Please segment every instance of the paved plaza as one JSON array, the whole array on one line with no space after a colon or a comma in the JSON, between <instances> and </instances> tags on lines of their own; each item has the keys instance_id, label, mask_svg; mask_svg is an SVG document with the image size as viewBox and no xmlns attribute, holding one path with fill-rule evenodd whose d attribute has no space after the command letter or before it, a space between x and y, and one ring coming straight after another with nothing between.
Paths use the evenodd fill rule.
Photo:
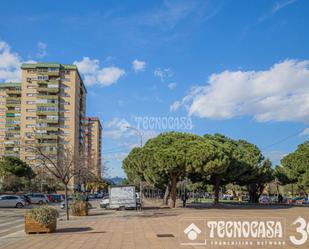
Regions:
<instances>
[{"instance_id":1,"label":"paved plaza","mask_svg":"<svg viewBox=\"0 0 309 249\"><path fill-rule=\"evenodd\" d=\"M115 249L129 249L133 248L137 249L182 248L229 248L226 246L215 246L215 247L196 245L181 245L183 234L183 227L180 226L183 219L199 219L216 218L225 219L237 217L241 219L266 217L271 218L275 217L284 218L286 223L286 245L282 246L250 246L250 248L309 248L309 240L303 246L297 247L290 244L287 235L295 234L295 226L290 225L299 215L309 221L309 207L254 207L225 205L220 208L178 208L174 209L162 208L150 208L141 212L133 211L112 211L97 209L92 210L91 215L87 217L74 217L70 221L58 220L57 233L49 234L43 234L25 235L22 230L0 238L0 249L21 249L28 248L37 249L41 248L48 249L75 249L79 248L88 249L102 248ZM248 246L237 246L236 248L248 248Z\"/></svg>"}]
</instances>

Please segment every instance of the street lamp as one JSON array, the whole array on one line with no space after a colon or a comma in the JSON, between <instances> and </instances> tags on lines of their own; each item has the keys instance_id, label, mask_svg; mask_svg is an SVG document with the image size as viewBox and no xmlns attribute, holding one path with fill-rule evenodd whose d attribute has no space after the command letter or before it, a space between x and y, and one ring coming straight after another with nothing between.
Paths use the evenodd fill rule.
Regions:
<instances>
[{"instance_id":1,"label":"street lamp","mask_svg":"<svg viewBox=\"0 0 309 249\"><path fill-rule=\"evenodd\" d=\"M144 146L143 145L143 136L142 138L143 135L141 131L137 128L132 126L125 126L125 128L130 129L131 129L137 132L137 133L140 137L140 147Z\"/></svg>"},{"instance_id":2,"label":"street lamp","mask_svg":"<svg viewBox=\"0 0 309 249\"><path fill-rule=\"evenodd\" d=\"M124 128L131 129L137 132L137 133L140 137L140 146L142 149L143 145L143 136L142 138L143 134L142 133L138 128L130 126L125 126L126 127ZM142 207L142 179L140 182L140 203Z\"/></svg>"}]
</instances>

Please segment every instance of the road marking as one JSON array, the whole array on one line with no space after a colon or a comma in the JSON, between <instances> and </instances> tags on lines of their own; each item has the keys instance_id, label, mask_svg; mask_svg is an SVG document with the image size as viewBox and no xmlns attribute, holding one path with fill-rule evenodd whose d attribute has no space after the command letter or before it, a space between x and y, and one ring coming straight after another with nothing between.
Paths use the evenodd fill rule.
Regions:
<instances>
[{"instance_id":1,"label":"road marking","mask_svg":"<svg viewBox=\"0 0 309 249\"><path fill-rule=\"evenodd\" d=\"M2 236L1 235L2 234L8 232L17 228L25 226L23 225L25 224L21 224L19 225L10 227L9 229L4 230L0 230L0 231L0 237L4 237Z\"/></svg>"},{"instance_id":2,"label":"road marking","mask_svg":"<svg viewBox=\"0 0 309 249\"><path fill-rule=\"evenodd\" d=\"M21 220L13 220L8 222L2 223L1 222L0 227L6 226L6 225L18 223L23 222L22 218Z\"/></svg>"}]
</instances>

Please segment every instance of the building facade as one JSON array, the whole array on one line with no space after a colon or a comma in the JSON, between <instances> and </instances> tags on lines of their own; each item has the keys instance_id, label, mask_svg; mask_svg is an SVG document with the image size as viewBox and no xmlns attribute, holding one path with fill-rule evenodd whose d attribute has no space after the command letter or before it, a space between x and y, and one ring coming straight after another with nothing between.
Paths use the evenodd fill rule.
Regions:
<instances>
[{"instance_id":1,"label":"building facade","mask_svg":"<svg viewBox=\"0 0 309 249\"><path fill-rule=\"evenodd\" d=\"M88 117L86 118L85 119L85 149L84 153L85 157L86 167L89 168L96 177L101 178L101 168L102 162L101 158L102 138L102 126L100 121L99 118L95 117Z\"/></svg>"},{"instance_id":2,"label":"building facade","mask_svg":"<svg viewBox=\"0 0 309 249\"><path fill-rule=\"evenodd\" d=\"M19 157L20 149L20 130L21 108L21 83L5 83L0 85L0 156L14 156Z\"/></svg>"},{"instance_id":3,"label":"building facade","mask_svg":"<svg viewBox=\"0 0 309 249\"><path fill-rule=\"evenodd\" d=\"M52 63L36 63L32 64L22 64L21 100L20 133L24 146L21 147L20 158L30 164L34 161L36 156L33 151L27 149L27 144L39 143L45 147L44 150L56 158L59 157L65 147L72 149L74 154L78 157L84 149L84 122L86 110L86 94L87 92L76 66L72 65ZM76 185L75 179L72 184Z\"/></svg>"}]
</instances>

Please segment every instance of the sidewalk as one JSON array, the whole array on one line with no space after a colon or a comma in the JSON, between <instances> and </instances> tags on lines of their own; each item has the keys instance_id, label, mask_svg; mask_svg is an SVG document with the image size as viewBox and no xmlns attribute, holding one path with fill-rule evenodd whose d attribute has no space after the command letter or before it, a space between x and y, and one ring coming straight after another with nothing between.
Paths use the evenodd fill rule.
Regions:
<instances>
[{"instance_id":1,"label":"sidewalk","mask_svg":"<svg viewBox=\"0 0 309 249\"><path fill-rule=\"evenodd\" d=\"M28 248L35 249L81 249L102 249L106 248L111 249L155 249L164 248L168 249L177 248L206 248L199 246L181 246L179 240L180 235L179 222L182 218L195 217L268 217L279 216L287 218L288 225L300 215L309 220L309 208L290 208L288 209L247 209L243 210L237 209L204 209L200 210L194 209L165 209L147 210L142 212L130 211L121 211L117 212L109 211L105 211L86 217L78 217L68 221L58 221L57 233L49 234L43 234L29 235L19 234L20 238L13 242L7 243L0 246L1 249L24 249ZM171 235L175 237L165 237L159 238L157 234L166 235ZM296 248L290 245L275 248ZM273 248L275 247L258 247L261 248ZM237 248L249 248L247 247L234 247ZM288 231L292 228L287 227Z\"/></svg>"}]
</instances>

